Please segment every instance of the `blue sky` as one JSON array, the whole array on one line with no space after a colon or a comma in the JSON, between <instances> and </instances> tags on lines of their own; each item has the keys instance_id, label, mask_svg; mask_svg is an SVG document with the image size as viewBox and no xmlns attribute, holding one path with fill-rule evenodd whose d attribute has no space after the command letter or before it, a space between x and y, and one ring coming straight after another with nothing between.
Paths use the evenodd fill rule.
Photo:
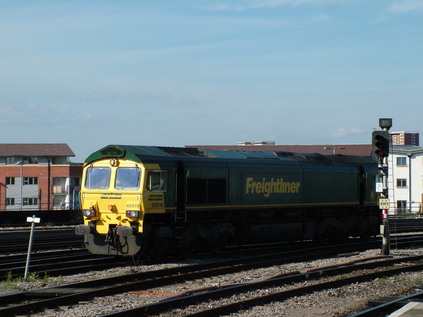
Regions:
<instances>
[{"instance_id":1,"label":"blue sky","mask_svg":"<svg viewBox=\"0 0 423 317\"><path fill-rule=\"evenodd\" d=\"M392 117L394 125L391 131L421 131L423 96L423 0L157 0L153 1L63 0L0 0L0 121L1 143L68 143L76 155L74 161L81 162L92 152L108 144L127 144L179 146L198 144L234 144L240 141L272 140L279 144L357 144L370 143L372 130L378 127L379 117Z\"/></svg>"}]
</instances>

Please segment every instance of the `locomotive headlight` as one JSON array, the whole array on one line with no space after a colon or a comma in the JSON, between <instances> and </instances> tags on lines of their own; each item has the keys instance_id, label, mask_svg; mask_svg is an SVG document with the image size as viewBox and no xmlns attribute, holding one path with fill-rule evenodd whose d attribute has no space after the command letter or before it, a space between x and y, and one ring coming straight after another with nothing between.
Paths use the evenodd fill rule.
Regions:
<instances>
[{"instance_id":1,"label":"locomotive headlight","mask_svg":"<svg viewBox=\"0 0 423 317\"><path fill-rule=\"evenodd\" d=\"M115 159L111 159L110 161L110 165L114 167L118 166L118 161Z\"/></svg>"},{"instance_id":2,"label":"locomotive headlight","mask_svg":"<svg viewBox=\"0 0 423 317\"><path fill-rule=\"evenodd\" d=\"M127 210L126 212L126 216L130 218L139 218L139 216L140 214L138 210Z\"/></svg>"},{"instance_id":3,"label":"locomotive headlight","mask_svg":"<svg viewBox=\"0 0 423 317\"><path fill-rule=\"evenodd\" d=\"M96 210L94 209L84 209L83 211L83 215L86 217L95 217L96 215Z\"/></svg>"}]
</instances>

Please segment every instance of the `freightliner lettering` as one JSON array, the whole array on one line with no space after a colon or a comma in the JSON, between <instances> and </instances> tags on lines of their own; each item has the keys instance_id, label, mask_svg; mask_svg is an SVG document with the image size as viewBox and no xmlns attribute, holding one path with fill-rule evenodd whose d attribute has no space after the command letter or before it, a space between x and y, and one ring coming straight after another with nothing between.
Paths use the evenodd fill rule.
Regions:
<instances>
[{"instance_id":1,"label":"freightliner lettering","mask_svg":"<svg viewBox=\"0 0 423 317\"><path fill-rule=\"evenodd\" d=\"M282 178L272 178L268 181L265 177L260 181L254 181L254 177L247 177L246 182L246 194L263 194L266 198L273 194L295 194L299 193L301 182L291 181L286 181Z\"/></svg>"}]
</instances>

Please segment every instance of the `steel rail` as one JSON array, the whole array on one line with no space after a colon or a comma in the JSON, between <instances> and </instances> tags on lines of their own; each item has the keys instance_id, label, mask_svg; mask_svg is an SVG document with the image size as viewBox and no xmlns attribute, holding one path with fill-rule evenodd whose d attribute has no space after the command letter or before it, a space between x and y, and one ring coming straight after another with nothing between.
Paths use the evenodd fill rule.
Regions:
<instances>
[{"instance_id":1,"label":"steel rail","mask_svg":"<svg viewBox=\"0 0 423 317\"><path fill-rule=\"evenodd\" d=\"M344 266L319 269L302 273L298 272L262 281L246 283L238 285L231 285L227 287L202 292L180 297L170 299L159 302L105 315L110 317L123 316L147 316L153 314L158 314L167 312L173 309L180 309L189 305L195 305L201 302L217 299L262 288L268 288L305 280L316 279L330 275L350 273L354 270L363 269L371 267L377 268L381 263L385 266L403 262L405 258L399 259L384 260L383 263L376 262L359 264L352 266ZM423 263L418 264L392 268L386 270L363 274L358 276L346 277L334 280L278 292L264 296L260 296L226 305L190 314L190 316L217 316L237 312L246 308L274 301L282 301L294 296L298 296L317 291L348 285L352 283L368 281L376 278L395 275L410 271L415 271L423 269ZM407 257L408 261L414 260L421 261L423 256Z\"/></svg>"},{"instance_id":2,"label":"steel rail","mask_svg":"<svg viewBox=\"0 0 423 317\"><path fill-rule=\"evenodd\" d=\"M78 255L72 256L51 258L40 261L31 261L31 264L29 268L30 272L35 273L41 278L45 276L56 276L70 274L74 274L111 268L122 265L124 259L118 259L110 257L96 257L91 254L86 255ZM9 279L23 276L25 268L25 262L18 262L12 265L10 263L4 267L0 266L0 279Z\"/></svg>"},{"instance_id":3,"label":"steel rail","mask_svg":"<svg viewBox=\"0 0 423 317\"><path fill-rule=\"evenodd\" d=\"M54 287L23 292L0 296L0 316L6 316L39 310L60 305L69 305L82 300L86 300L94 297L110 295L123 292L172 284L189 280L222 274L227 274L244 270L275 265L297 261L304 261L338 254L339 247L330 246L321 248L303 249L300 255L297 250L286 252L282 252L256 256L243 259L228 260L204 264L190 265L175 268L138 273L115 277L65 285ZM358 245L352 245L350 250L356 250ZM343 251L349 250L344 246Z\"/></svg>"},{"instance_id":4,"label":"steel rail","mask_svg":"<svg viewBox=\"0 0 423 317\"><path fill-rule=\"evenodd\" d=\"M94 297L110 295L118 293L142 289L162 286L199 278L221 274L227 274L244 270L281 264L297 261L304 261L339 254L339 245L315 248L285 252L274 253L266 255L260 255L244 259L236 259L197 265L189 265L170 269L130 274L122 276L60 286L23 292L1 296L0 297L0 316L6 316L40 310L51 307L56 307L60 305L70 305L81 300L87 300ZM358 244L342 245L343 252L356 251L360 248L364 250L363 244ZM403 257L397 261L404 261Z\"/></svg>"},{"instance_id":5,"label":"steel rail","mask_svg":"<svg viewBox=\"0 0 423 317\"><path fill-rule=\"evenodd\" d=\"M376 314L386 313L390 313L399 308L403 306L407 303L415 300L421 302L423 298L423 290L410 295L398 298L391 300L379 305L366 309L355 314L348 316L351 317L370 317Z\"/></svg>"}]
</instances>

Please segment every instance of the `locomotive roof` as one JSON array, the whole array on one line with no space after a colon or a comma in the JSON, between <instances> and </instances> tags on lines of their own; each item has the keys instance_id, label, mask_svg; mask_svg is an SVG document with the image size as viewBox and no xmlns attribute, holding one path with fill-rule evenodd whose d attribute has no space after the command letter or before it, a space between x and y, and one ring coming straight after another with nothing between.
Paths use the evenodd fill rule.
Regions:
<instances>
[{"instance_id":1,"label":"locomotive roof","mask_svg":"<svg viewBox=\"0 0 423 317\"><path fill-rule=\"evenodd\" d=\"M278 158L274 153L268 152L239 151L231 150L214 150L194 148L170 147L140 146L128 145L109 145L91 154L85 161L87 163L96 160L109 157L126 158L138 162L142 162L146 160L163 158L162 159L177 157L194 157L213 158L234 159L257 158L277 159Z\"/></svg>"},{"instance_id":2,"label":"locomotive roof","mask_svg":"<svg viewBox=\"0 0 423 317\"><path fill-rule=\"evenodd\" d=\"M308 161L327 163L334 162L339 163L362 164L371 162L371 157L348 156L340 155L333 155L327 156L315 153L268 152L255 151L233 150L221 150L194 148L172 147L141 146L129 145L109 145L91 154L84 162L87 163L100 159L107 158L125 158L139 163L144 162L150 162L156 160L165 160L180 157L224 159L262 159Z\"/></svg>"}]
</instances>

